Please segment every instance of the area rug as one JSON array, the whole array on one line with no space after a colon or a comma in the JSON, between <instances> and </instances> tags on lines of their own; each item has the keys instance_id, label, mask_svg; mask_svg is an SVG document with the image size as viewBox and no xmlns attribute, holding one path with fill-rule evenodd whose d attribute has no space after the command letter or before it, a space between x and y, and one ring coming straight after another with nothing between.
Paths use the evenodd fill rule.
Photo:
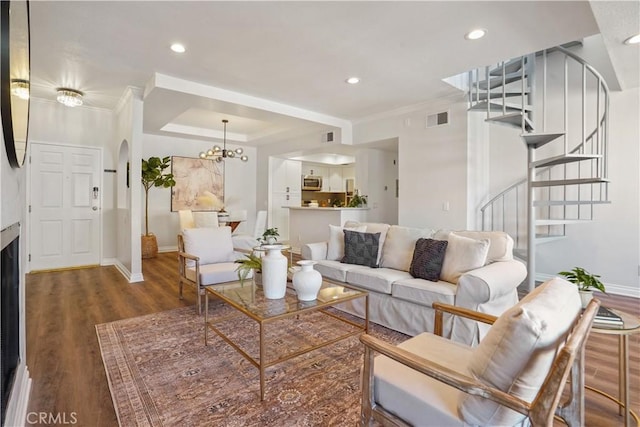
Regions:
<instances>
[{"instance_id":1,"label":"area rug","mask_svg":"<svg viewBox=\"0 0 640 427\"><path fill-rule=\"evenodd\" d=\"M266 370L265 400L260 402L259 370L213 332L209 332L209 345L205 347L203 316L198 316L192 306L149 315L97 325L96 329L114 406L121 426L351 426L358 423L360 406L360 374L363 358L363 347L356 336L338 342L273 366ZM267 355L270 359L345 331L350 327L324 314L314 313L276 322L266 328ZM259 330L256 322L242 316L227 320L217 325L246 351L255 356L259 351L257 341ZM371 323L370 333L394 344L406 340L406 336ZM210 306L210 317L222 319L234 313L233 309L219 302Z\"/></svg>"}]
</instances>

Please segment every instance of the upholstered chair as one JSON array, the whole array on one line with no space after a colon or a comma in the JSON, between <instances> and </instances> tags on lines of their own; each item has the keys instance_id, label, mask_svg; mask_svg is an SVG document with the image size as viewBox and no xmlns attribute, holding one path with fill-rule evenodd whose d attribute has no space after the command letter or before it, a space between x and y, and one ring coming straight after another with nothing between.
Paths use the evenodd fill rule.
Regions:
<instances>
[{"instance_id":1,"label":"upholstered chair","mask_svg":"<svg viewBox=\"0 0 640 427\"><path fill-rule=\"evenodd\" d=\"M267 223L267 210L262 210L257 212L256 220L254 230L252 235L239 233L232 236L233 244L234 249L246 252L250 252L255 246L259 245L259 239L265 231Z\"/></svg>"},{"instance_id":2,"label":"upholstered chair","mask_svg":"<svg viewBox=\"0 0 640 427\"><path fill-rule=\"evenodd\" d=\"M238 265L234 261L243 257L242 253L234 252L230 226L219 227L185 228L178 236L179 278L179 298L183 299L183 285L187 284L195 287L197 294L197 308L199 315L201 312L201 300L206 287L238 280L238 275L236 269Z\"/></svg>"},{"instance_id":3,"label":"upholstered chair","mask_svg":"<svg viewBox=\"0 0 640 427\"><path fill-rule=\"evenodd\" d=\"M360 338L365 345L361 425L369 425L374 420L390 425L449 426L552 426L555 413L572 426L584 425L584 346L600 301L593 300L583 313L577 287L563 279L555 278L541 285L498 318L469 310L441 304L433 304L436 311L436 334L419 334L396 347L366 334ZM443 311L492 324L485 338L474 348L441 338ZM569 376L571 388L565 401L559 402Z\"/></svg>"}]
</instances>

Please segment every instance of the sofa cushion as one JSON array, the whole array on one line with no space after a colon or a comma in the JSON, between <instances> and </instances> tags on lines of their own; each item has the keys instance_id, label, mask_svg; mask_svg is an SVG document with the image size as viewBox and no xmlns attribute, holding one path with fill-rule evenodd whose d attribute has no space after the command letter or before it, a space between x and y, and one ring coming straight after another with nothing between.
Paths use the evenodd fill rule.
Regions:
<instances>
[{"instance_id":1,"label":"sofa cushion","mask_svg":"<svg viewBox=\"0 0 640 427\"><path fill-rule=\"evenodd\" d=\"M556 355L557 350L565 339L581 309L580 297L576 287L563 279L555 278L538 287L514 306L501 315L475 350L469 366L469 373L480 381L529 402L533 400L543 383ZM473 396L466 396L459 401L459 412L467 423L475 425L514 425L524 419L524 415L515 412L489 400Z\"/></svg>"},{"instance_id":2,"label":"sofa cushion","mask_svg":"<svg viewBox=\"0 0 640 427\"><path fill-rule=\"evenodd\" d=\"M327 253L326 260L335 260L340 261L344 256L344 242L345 238L343 230L343 227L333 225L329 225L330 236L328 242ZM363 225L347 229L354 231L365 232L367 227Z\"/></svg>"},{"instance_id":3,"label":"sofa cushion","mask_svg":"<svg viewBox=\"0 0 640 427\"><path fill-rule=\"evenodd\" d=\"M398 280L392 284L392 297L400 299L430 307L435 302L439 302L454 305L457 286L451 283L443 281L429 281L422 279L414 278Z\"/></svg>"},{"instance_id":4,"label":"sofa cushion","mask_svg":"<svg viewBox=\"0 0 640 427\"><path fill-rule=\"evenodd\" d=\"M414 252L416 241L420 238L427 238L433 236L434 230L430 229L425 229L405 227L396 225L392 225L387 232L382 249L382 253L380 262L380 266L405 271L409 271L412 257Z\"/></svg>"},{"instance_id":5,"label":"sofa cushion","mask_svg":"<svg viewBox=\"0 0 640 427\"><path fill-rule=\"evenodd\" d=\"M478 240L483 239L489 239L490 244L486 262L487 264L499 261L507 261L513 259L513 250L514 242L510 235L502 231L471 231L465 230L463 231L454 231L457 235ZM439 230L434 233L434 238L442 240L446 240L453 231L447 230Z\"/></svg>"},{"instance_id":6,"label":"sofa cushion","mask_svg":"<svg viewBox=\"0 0 640 427\"><path fill-rule=\"evenodd\" d=\"M456 284L460 276L466 272L484 266L485 264L490 243L488 239L477 240L465 237L459 236L455 233L450 233L447 239L448 242L440 278L445 281Z\"/></svg>"},{"instance_id":7,"label":"sofa cushion","mask_svg":"<svg viewBox=\"0 0 640 427\"><path fill-rule=\"evenodd\" d=\"M409 273L414 277L424 279L430 281L437 281L439 280L448 241L444 240L437 240L420 238L416 242L410 266Z\"/></svg>"},{"instance_id":8,"label":"sofa cushion","mask_svg":"<svg viewBox=\"0 0 640 427\"><path fill-rule=\"evenodd\" d=\"M378 254L380 233L365 233L344 229L345 240L345 254L341 261L343 263L361 265L376 268L378 267Z\"/></svg>"},{"instance_id":9,"label":"sofa cushion","mask_svg":"<svg viewBox=\"0 0 640 427\"><path fill-rule=\"evenodd\" d=\"M200 265L232 261L234 260L233 251L233 244L231 234L231 228L227 226L223 227L209 228L192 228L183 230L183 237L185 252L200 258ZM187 260L187 266L191 267L195 265L195 261Z\"/></svg>"},{"instance_id":10,"label":"sofa cushion","mask_svg":"<svg viewBox=\"0 0 640 427\"><path fill-rule=\"evenodd\" d=\"M377 263L379 265L381 261L382 251L386 240L386 236L390 226L389 224L381 223L360 223L356 221L346 221L344 225L345 228L350 228L363 225L366 226L366 232L371 233L380 233L379 246L379 250L378 254Z\"/></svg>"},{"instance_id":11,"label":"sofa cushion","mask_svg":"<svg viewBox=\"0 0 640 427\"><path fill-rule=\"evenodd\" d=\"M327 279L346 283L347 279L346 275L347 271L360 268L361 269L368 269L368 267L350 264L344 264L339 261L325 260L318 260L314 267L323 277Z\"/></svg>"},{"instance_id":12,"label":"sofa cushion","mask_svg":"<svg viewBox=\"0 0 640 427\"><path fill-rule=\"evenodd\" d=\"M346 275L346 282L366 289L382 293L391 294L392 290L392 285L395 281L407 279L411 279L411 275L407 272L392 269L382 268L377 269L365 268L349 269Z\"/></svg>"}]
</instances>

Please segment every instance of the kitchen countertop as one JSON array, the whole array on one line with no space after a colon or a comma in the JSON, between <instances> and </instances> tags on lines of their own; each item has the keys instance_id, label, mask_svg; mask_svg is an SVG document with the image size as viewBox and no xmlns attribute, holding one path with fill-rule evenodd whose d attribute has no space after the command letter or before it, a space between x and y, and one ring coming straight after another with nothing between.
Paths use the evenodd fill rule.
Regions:
<instances>
[{"instance_id":1,"label":"kitchen countertop","mask_svg":"<svg viewBox=\"0 0 640 427\"><path fill-rule=\"evenodd\" d=\"M368 210L371 208L367 207L360 207L356 208L350 207L307 207L287 206L283 206L281 207L296 210L332 210L336 211L345 210Z\"/></svg>"}]
</instances>

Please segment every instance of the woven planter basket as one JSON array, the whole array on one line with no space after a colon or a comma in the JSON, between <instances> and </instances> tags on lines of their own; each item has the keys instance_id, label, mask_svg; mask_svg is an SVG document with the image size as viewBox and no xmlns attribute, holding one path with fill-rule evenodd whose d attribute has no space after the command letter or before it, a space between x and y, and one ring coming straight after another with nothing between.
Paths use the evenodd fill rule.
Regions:
<instances>
[{"instance_id":1,"label":"woven planter basket","mask_svg":"<svg viewBox=\"0 0 640 427\"><path fill-rule=\"evenodd\" d=\"M158 253L158 248L156 236L152 234L148 235L141 235L141 254L143 259L156 257Z\"/></svg>"}]
</instances>

